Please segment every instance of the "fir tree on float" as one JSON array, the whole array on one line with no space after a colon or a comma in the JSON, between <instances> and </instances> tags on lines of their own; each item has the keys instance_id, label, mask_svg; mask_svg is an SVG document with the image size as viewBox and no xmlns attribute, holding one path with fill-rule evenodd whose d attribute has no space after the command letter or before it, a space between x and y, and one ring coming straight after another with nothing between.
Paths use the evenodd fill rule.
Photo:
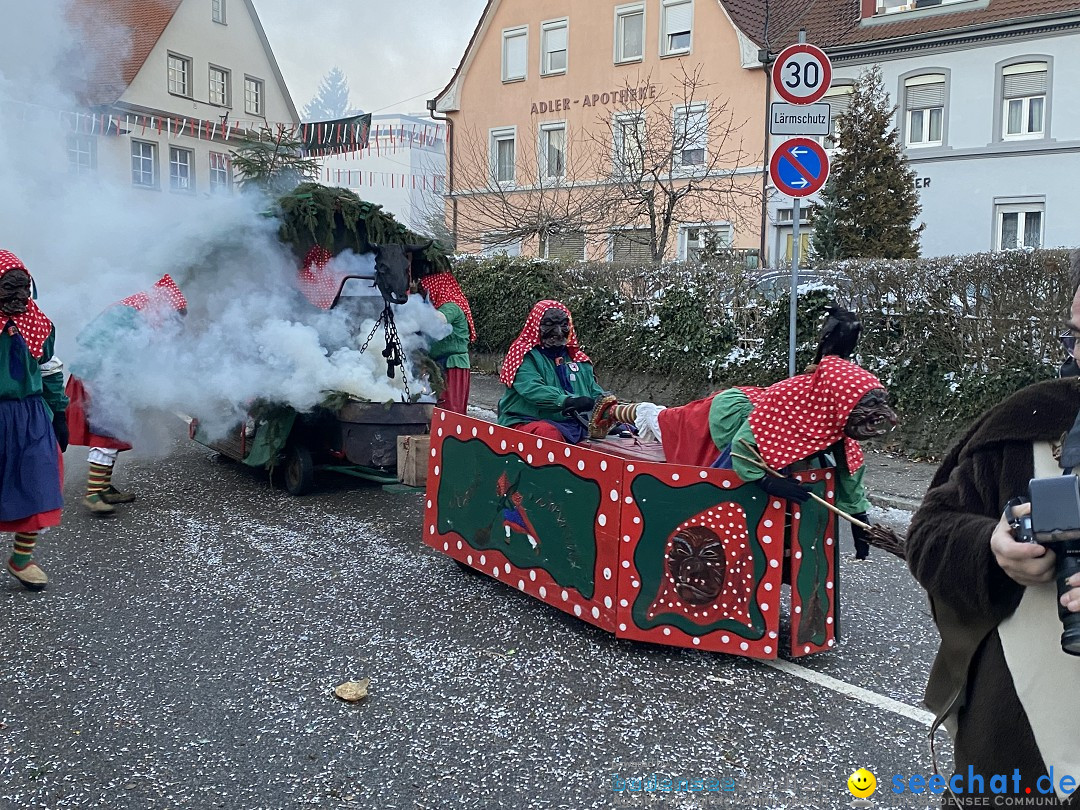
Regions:
<instances>
[{"instance_id":1,"label":"fir tree on float","mask_svg":"<svg viewBox=\"0 0 1080 810\"><path fill-rule=\"evenodd\" d=\"M816 260L823 261L851 258L909 259L919 257L919 235L925 226L915 222L921 210L915 183L915 173L909 166L894 120L896 109L885 90L881 70L876 66L860 74L856 82L847 111L837 117L835 138L837 149L832 158L829 180L822 191L815 218L811 249Z\"/></svg>"},{"instance_id":2,"label":"fir tree on float","mask_svg":"<svg viewBox=\"0 0 1080 810\"><path fill-rule=\"evenodd\" d=\"M301 142L294 129L279 124L274 128L264 126L256 133L248 133L231 153L232 167L236 173L241 190L246 192L258 190L275 197L290 191L300 184L318 176L320 167L317 161L304 155Z\"/></svg>"}]
</instances>

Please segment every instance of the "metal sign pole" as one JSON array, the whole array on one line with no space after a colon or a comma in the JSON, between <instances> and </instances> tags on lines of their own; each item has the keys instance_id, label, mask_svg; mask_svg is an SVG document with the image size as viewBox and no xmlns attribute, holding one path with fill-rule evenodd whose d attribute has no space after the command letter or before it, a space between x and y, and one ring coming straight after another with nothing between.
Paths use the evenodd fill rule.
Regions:
<instances>
[{"instance_id":1,"label":"metal sign pole","mask_svg":"<svg viewBox=\"0 0 1080 810\"><path fill-rule=\"evenodd\" d=\"M799 248L800 232L800 197L795 197L793 201L793 234L790 295L789 310L789 349L788 366L789 376L795 376L796 348L798 271L800 254Z\"/></svg>"},{"instance_id":2,"label":"metal sign pole","mask_svg":"<svg viewBox=\"0 0 1080 810\"><path fill-rule=\"evenodd\" d=\"M793 203L793 233L791 279L789 307L789 350L788 365L789 377L795 375L796 333L797 325L797 297L799 256L800 204L800 197L795 197ZM800 29L798 43L806 43L805 29Z\"/></svg>"}]
</instances>

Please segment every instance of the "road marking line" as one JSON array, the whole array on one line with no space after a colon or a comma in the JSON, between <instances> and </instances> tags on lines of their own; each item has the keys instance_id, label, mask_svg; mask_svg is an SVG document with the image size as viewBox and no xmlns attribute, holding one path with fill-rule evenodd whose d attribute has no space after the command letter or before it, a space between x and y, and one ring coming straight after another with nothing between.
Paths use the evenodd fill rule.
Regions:
<instances>
[{"instance_id":1,"label":"road marking line","mask_svg":"<svg viewBox=\"0 0 1080 810\"><path fill-rule=\"evenodd\" d=\"M782 659L776 660L762 660L761 663L775 669L863 702L874 707L897 714L929 727L934 722L934 715L930 712L856 686L847 683L825 674L804 667Z\"/></svg>"}]
</instances>

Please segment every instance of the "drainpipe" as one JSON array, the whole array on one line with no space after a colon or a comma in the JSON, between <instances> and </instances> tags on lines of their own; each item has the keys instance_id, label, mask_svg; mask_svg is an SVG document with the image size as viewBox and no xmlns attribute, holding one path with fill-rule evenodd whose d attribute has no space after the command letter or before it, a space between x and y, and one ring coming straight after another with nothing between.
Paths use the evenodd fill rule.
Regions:
<instances>
[{"instance_id":1,"label":"drainpipe","mask_svg":"<svg viewBox=\"0 0 1080 810\"><path fill-rule=\"evenodd\" d=\"M771 60L771 55L767 47L759 50L759 58L764 67L766 82L764 126L764 158L762 178L762 197L760 221L759 270L764 269L766 265L766 253L768 214L768 193L770 149L770 106L772 97Z\"/></svg>"},{"instance_id":2,"label":"drainpipe","mask_svg":"<svg viewBox=\"0 0 1080 810\"><path fill-rule=\"evenodd\" d=\"M451 202L451 231L454 242L454 248L456 252L459 239L458 228L458 202L454 193L454 170L455 166L454 155L453 122L448 116L436 117L436 99L429 99L426 103L430 118L435 121L446 123L447 175L446 190Z\"/></svg>"}]
</instances>

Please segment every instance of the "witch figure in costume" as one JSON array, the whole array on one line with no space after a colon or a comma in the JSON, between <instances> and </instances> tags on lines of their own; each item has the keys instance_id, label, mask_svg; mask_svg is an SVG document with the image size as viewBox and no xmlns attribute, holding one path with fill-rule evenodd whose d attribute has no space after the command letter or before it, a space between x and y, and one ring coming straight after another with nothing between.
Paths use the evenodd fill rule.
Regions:
<instances>
[{"instance_id":1,"label":"witch figure in costume","mask_svg":"<svg viewBox=\"0 0 1080 810\"><path fill-rule=\"evenodd\" d=\"M430 346L429 352L433 360L438 363L444 374L446 384L438 403L440 407L462 414L467 412L471 380L470 373L469 343L476 341L476 332L470 306L454 276L448 272L439 272L422 278L419 282L420 287L431 303L453 329L449 335Z\"/></svg>"},{"instance_id":2,"label":"witch figure in costume","mask_svg":"<svg viewBox=\"0 0 1080 810\"><path fill-rule=\"evenodd\" d=\"M498 424L546 438L576 444L586 438L589 430L573 414L590 414L597 400L606 394L595 381L591 360L580 348L569 310L559 301L543 300L534 305L520 334L511 346L500 371L500 378L507 388L498 405Z\"/></svg>"},{"instance_id":3,"label":"witch figure in costume","mask_svg":"<svg viewBox=\"0 0 1080 810\"><path fill-rule=\"evenodd\" d=\"M865 470L860 442L883 435L897 426L897 416L888 404L888 393L878 378L850 361L834 355L824 355L811 373L797 375L767 387L734 387L679 407L661 408L650 403L612 406L609 420L636 422L642 436L655 436L661 441L667 463L733 469L742 480L755 483L771 495L802 502L809 496L793 479L768 476L760 467L739 457L759 455L774 470L791 471L809 466L836 465L836 506L866 524L869 503L863 483ZM869 549L864 529L852 524L857 559L866 559Z\"/></svg>"},{"instance_id":4,"label":"witch figure in costume","mask_svg":"<svg viewBox=\"0 0 1080 810\"><path fill-rule=\"evenodd\" d=\"M6 569L28 589L41 591L48 583L47 576L33 558L37 537L43 530L61 523L63 474L62 453L67 445L66 409L68 402L63 392L63 365L52 355L56 330L31 297L32 278L21 261L12 253L0 249L0 313L3 319L3 331L0 335L0 532L14 532L14 549Z\"/></svg>"},{"instance_id":5,"label":"witch figure in costume","mask_svg":"<svg viewBox=\"0 0 1080 810\"><path fill-rule=\"evenodd\" d=\"M78 334L76 341L79 348L66 389L71 404L67 412L71 444L90 447L87 491L82 503L93 515L106 516L115 513L115 505L133 502L136 498L135 493L118 490L112 483L112 476L119 452L132 449L132 444L115 434L122 432L121 425L116 424L116 414L107 397L100 396L100 384L94 385L111 353L116 352L120 337L146 328L158 329L170 318L186 314L187 302L180 289L167 273L148 291L136 293L107 308ZM99 391L96 399L91 392L95 390Z\"/></svg>"}]
</instances>

